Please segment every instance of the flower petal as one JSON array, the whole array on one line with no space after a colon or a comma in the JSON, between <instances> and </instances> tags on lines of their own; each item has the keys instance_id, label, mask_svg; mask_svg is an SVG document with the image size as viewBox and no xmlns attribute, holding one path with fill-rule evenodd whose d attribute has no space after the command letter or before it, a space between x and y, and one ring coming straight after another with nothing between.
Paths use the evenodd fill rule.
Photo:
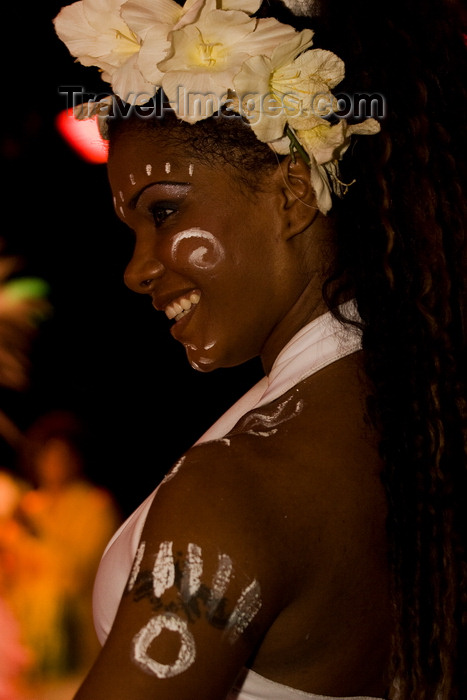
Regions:
<instances>
[{"instance_id":1,"label":"flower petal","mask_svg":"<svg viewBox=\"0 0 467 700\"><path fill-rule=\"evenodd\" d=\"M168 35L170 28L168 25L156 24L149 30L143 43L137 59L138 66L146 80L154 85L160 85L163 73L158 67L158 63L165 59L171 48L171 44L168 40Z\"/></svg>"}]
</instances>

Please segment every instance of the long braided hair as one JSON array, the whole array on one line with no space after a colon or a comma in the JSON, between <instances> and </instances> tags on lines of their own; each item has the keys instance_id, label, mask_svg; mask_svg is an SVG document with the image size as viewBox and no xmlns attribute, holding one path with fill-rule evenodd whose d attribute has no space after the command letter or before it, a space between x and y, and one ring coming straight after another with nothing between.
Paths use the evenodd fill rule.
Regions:
<instances>
[{"instance_id":1,"label":"long braided hair","mask_svg":"<svg viewBox=\"0 0 467 700\"><path fill-rule=\"evenodd\" d=\"M450 2L409 0L372 3L336 0L322 5L317 34L321 46L332 49L345 60L348 78L344 88L350 94L359 91L382 92L388 110L379 137L359 141L352 156L343 161L342 179L347 182L357 179L342 202L336 202L335 215L338 234L338 262L324 292L331 309L350 287L355 294L364 326L363 340L368 372L374 387L370 409L380 431L384 482L389 507L388 532L390 545L395 626L392 663L394 686L390 696L403 700L450 700L467 698L467 539L466 324L466 155L466 50L461 30L461 15Z\"/></svg>"}]
</instances>

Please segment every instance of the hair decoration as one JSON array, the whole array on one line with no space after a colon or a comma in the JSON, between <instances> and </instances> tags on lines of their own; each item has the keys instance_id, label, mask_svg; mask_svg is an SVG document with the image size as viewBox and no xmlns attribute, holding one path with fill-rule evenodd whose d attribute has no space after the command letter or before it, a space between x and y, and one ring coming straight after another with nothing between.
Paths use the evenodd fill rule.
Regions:
<instances>
[{"instance_id":1,"label":"hair decoration","mask_svg":"<svg viewBox=\"0 0 467 700\"><path fill-rule=\"evenodd\" d=\"M262 0L186 0L183 6L172 0L81 0L61 9L54 21L56 33L82 65L98 67L116 95L127 104L144 105L162 88L177 116L189 124L210 117L222 108L224 113L240 114L246 119L259 140L266 143L279 154L299 153L308 164L320 211L326 215L332 205L331 191L342 197L348 186L340 182L338 163L349 146L352 134L371 135L381 130L374 117L353 125L336 115L339 106L331 90L343 80L345 71L343 61L332 52L313 47L313 30L298 30L273 18L255 18ZM109 114L108 101L103 100L103 106L82 111L81 118Z\"/></svg>"}]
</instances>

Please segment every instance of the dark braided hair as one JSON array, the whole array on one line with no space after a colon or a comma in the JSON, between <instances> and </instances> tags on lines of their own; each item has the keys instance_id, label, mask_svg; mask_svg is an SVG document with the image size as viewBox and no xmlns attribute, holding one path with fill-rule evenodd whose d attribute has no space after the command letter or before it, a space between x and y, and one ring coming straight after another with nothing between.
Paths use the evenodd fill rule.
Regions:
<instances>
[{"instance_id":1,"label":"dark braided hair","mask_svg":"<svg viewBox=\"0 0 467 700\"><path fill-rule=\"evenodd\" d=\"M342 3L338 0L321 15L327 45L345 59L348 77L345 88L351 93L362 88L352 81L366 77L368 89L382 91L387 101L387 116L377 139L362 139L343 167L343 178L357 178L345 201L336 205L339 260L326 298L332 308L351 280L364 326L363 342L369 375L374 386L372 413L380 428L383 477L389 508L388 523L396 630L393 646L392 672L403 700L448 700L467 698L467 479L465 387L466 346L465 337L466 298L465 294L466 170L463 158L467 154L464 116L467 105L465 85L466 53L458 21L444 2L383 2L373 9L363 2Z\"/></svg>"},{"instance_id":2,"label":"dark braided hair","mask_svg":"<svg viewBox=\"0 0 467 700\"><path fill-rule=\"evenodd\" d=\"M276 0L268 0L261 10L299 28L310 26L315 30L315 46L333 51L345 61L347 75L339 90L349 95L365 92L383 94L387 109L380 134L356 141L342 161L341 176L344 182L356 181L342 200L336 200L330 214L336 223L337 258L322 292L329 308L339 317L337 306L351 294L356 298L362 322L366 370L374 388L367 409L381 436L380 449L384 464L383 477L389 509L388 526L395 625L391 674L395 681L389 697L399 700L465 700L467 696L467 451L466 372L466 183L467 132L466 48L462 31L462 13L453 0L379 0L371 4L364 0L315 0L309 17L296 18ZM237 118L212 118L191 126L170 117L153 120L154 126L169 125L170 136L203 158L224 158L251 186L257 174L277 165L276 156ZM117 119L111 126L115 139L119 128Z\"/></svg>"}]
</instances>

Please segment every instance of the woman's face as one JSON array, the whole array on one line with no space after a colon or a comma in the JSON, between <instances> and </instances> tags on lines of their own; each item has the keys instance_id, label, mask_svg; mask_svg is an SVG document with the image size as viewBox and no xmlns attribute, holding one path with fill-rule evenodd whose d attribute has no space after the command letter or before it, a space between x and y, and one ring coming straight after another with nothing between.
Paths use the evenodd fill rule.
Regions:
<instances>
[{"instance_id":1,"label":"woman's face","mask_svg":"<svg viewBox=\"0 0 467 700\"><path fill-rule=\"evenodd\" d=\"M116 212L135 234L134 253L125 273L125 282L133 291L150 294L154 307L174 321L170 333L185 346L190 365L202 371L239 364L262 353L273 340L276 327L282 323L301 291L295 257L284 239L282 217L276 213L283 203L283 182L276 170L261 191L247 193L240 188L233 169L224 165L214 167L203 164L156 139L154 134L127 132L120 135L109 158L108 169Z\"/></svg>"}]
</instances>

